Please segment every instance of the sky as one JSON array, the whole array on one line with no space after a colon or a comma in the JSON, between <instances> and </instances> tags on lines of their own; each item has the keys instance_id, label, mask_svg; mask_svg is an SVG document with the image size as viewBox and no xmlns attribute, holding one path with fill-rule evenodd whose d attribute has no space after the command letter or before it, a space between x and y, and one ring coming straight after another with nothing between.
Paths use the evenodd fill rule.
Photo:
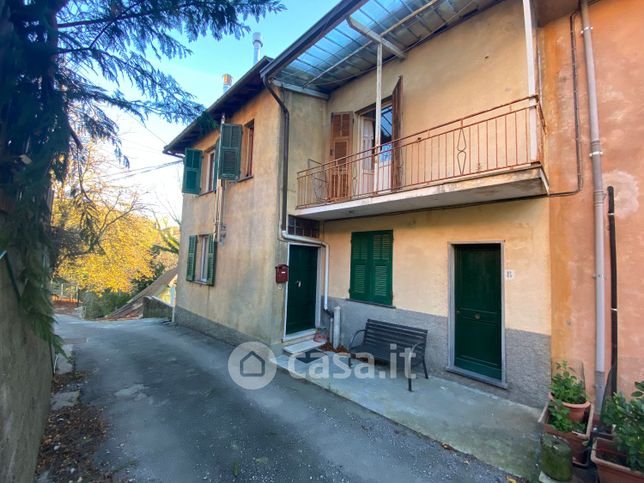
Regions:
<instances>
[{"instance_id":1,"label":"sky","mask_svg":"<svg viewBox=\"0 0 644 483\"><path fill-rule=\"evenodd\" d=\"M253 56L252 32L261 32L264 44L262 54L274 58L290 45L336 4L338 0L283 0L286 10L277 14L272 14L257 22L253 19L248 19L247 24L251 29L248 35L238 40L233 37L226 37L220 41L205 37L187 45L194 53L185 59L166 60L161 64L164 70L174 76L183 88L195 96L197 101L208 107L223 93L222 75L229 72L236 81L252 66ZM150 118L144 126L131 116L115 111L113 114L120 128L123 152L129 158L131 173L127 178L119 179L121 183L134 185L144 196L144 201L159 217L169 219L181 216L181 183L182 169L180 164L141 174L135 174L137 169L163 164L177 159L161 153L164 147L186 126L179 124L170 124L157 117Z\"/></svg>"}]
</instances>

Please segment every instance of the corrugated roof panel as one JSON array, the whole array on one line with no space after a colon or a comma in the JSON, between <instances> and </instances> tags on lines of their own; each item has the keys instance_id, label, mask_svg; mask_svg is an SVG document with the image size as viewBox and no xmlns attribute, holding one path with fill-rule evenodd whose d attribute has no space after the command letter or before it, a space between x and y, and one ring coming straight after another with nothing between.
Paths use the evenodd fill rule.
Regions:
<instances>
[{"instance_id":1,"label":"corrugated roof panel","mask_svg":"<svg viewBox=\"0 0 644 483\"><path fill-rule=\"evenodd\" d=\"M322 32L322 37L313 44L306 47L292 60L279 70L276 77L284 82L318 90L324 93L328 93L348 81L374 68L376 63L376 45L366 36L350 27L345 20L327 32ZM368 0L352 12L351 17L377 34L382 35L403 50L411 47L435 34L439 31L460 21L474 12L488 7L503 0ZM385 50L385 60L393 55Z\"/></svg>"}]
</instances>

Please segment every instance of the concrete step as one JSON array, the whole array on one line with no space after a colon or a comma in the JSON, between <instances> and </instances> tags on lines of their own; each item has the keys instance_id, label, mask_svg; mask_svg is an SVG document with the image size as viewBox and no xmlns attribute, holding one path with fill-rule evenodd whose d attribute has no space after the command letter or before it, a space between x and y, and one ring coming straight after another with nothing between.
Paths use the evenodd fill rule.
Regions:
<instances>
[{"instance_id":1,"label":"concrete step","mask_svg":"<svg viewBox=\"0 0 644 483\"><path fill-rule=\"evenodd\" d=\"M312 339L302 341L292 344L284 346L283 350L286 354L293 355L305 354L305 353L316 349L322 346L326 342L319 342L315 341L311 338Z\"/></svg>"}]
</instances>

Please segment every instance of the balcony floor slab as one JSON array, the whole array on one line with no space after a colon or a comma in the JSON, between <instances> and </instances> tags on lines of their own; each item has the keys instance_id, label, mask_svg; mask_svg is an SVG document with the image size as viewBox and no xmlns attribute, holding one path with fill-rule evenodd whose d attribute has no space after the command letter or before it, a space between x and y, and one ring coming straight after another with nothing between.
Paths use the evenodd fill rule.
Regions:
<instances>
[{"instance_id":1,"label":"balcony floor slab","mask_svg":"<svg viewBox=\"0 0 644 483\"><path fill-rule=\"evenodd\" d=\"M475 176L424 186L350 200L324 204L297 209L294 215L317 220L328 220L377 215L434 208L455 206L516 199L548 194L548 183L541 166L532 165L523 168Z\"/></svg>"}]
</instances>

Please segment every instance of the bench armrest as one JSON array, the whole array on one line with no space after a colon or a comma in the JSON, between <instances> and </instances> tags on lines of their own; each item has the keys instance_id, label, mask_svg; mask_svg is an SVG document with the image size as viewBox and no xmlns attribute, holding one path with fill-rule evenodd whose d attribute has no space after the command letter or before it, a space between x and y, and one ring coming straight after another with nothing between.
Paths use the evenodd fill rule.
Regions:
<instances>
[{"instance_id":1,"label":"bench armrest","mask_svg":"<svg viewBox=\"0 0 644 483\"><path fill-rule=\"evenodd\" d=\"M366 331L366 329L360 329L362 330L358 330L354 335L350 343L349 347L349 351L351 351L351 349L355 347L355 345L354 343L357 336L361 333L365 333Z\"/></svg>"}]
</instances>

